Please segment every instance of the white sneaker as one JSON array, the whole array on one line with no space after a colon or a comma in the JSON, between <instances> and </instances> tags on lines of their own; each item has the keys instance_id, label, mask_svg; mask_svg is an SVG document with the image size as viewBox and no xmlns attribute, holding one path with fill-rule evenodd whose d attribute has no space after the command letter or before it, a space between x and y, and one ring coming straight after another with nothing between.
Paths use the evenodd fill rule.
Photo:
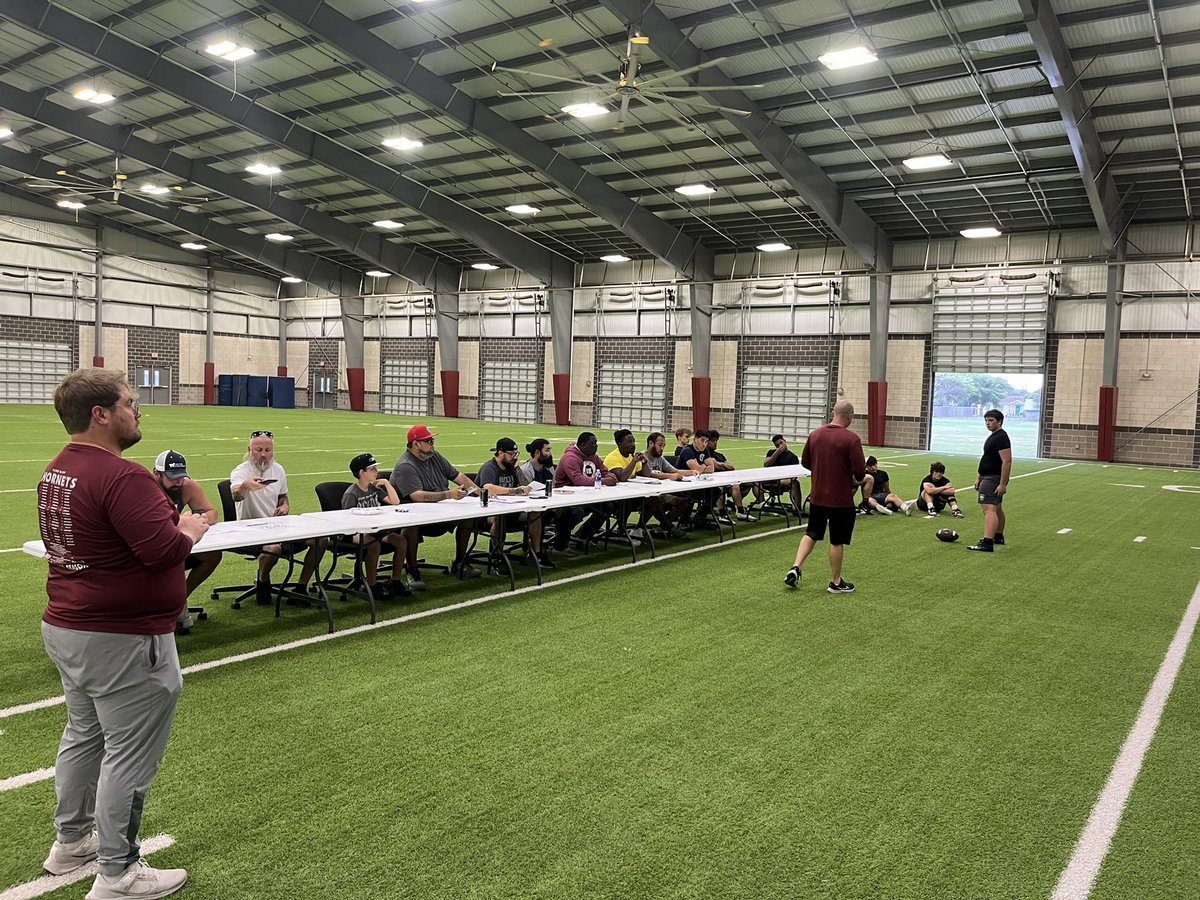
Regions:
<instances>
[{"instance_id":1,"label":"white sneaker","mask_svg":"<svg viewBox=\"0 0 1200 900\"><path fill-rule=\"evenodd\" d=\"M739 509L736 513L736 518L740 521L748 522L753 520L749 512L744 509Z\"/></svg>"},{"instance_id":2,"label":"white sneaker","mask_svg":"<svg viewBox=\"0 0 1200 900\"><path fill-rule=\"evenodd\" d=\"M889 516L893 514L893 510L892 510L885 504L881 504L874 508L879 514Z\"/></svg>"},{"instance_id":3,"label":"white sneaker","mask_svg":"<svg viewBox=\"0 0 1200 900\"><path fill-rule=\"evenodd\" d=\"M77 841L65 844L55 839L43 864L43 869L53 875L64 875L86 864L96 858L99 844L97 832L93 829L89 834Z\"/></svg>"},{"instance_id":4,"label":"white sneaker","mask_svg":"<svg viewBox=\"0 0 1200 900\"><path fill-rule=\"evenodd\" d=\"M426 584L419 576L408 573L406 576L406 586L410 592L426 591Z\"/></svg>"},{"instance_id":5,"label":"white sneaker","mask_svg":"<svg viewBox=\"0 0 1200 900\"><path fill-rule=\"evenodd\" d=\"M906 516L911 516L912 509L915 504L916 500L909 500L911 501L906 501L901 504L901 508Z\"/></svg>"},{"instance_id":6,"label":"white sneaker","mask_svg":"<svg viewBox=\"0 0 1200 900\"><path fill-rule=\"evenodd\" d=\"M111 878L102 874L98 874L92 888L86 896L84 900L122 900L122 898L139 898L145 900L164 897L182 888L187 879L187 871L183 869L156 869L151 867L142 859L130 865L122 874Z\"/></svg>"}]
</instances>

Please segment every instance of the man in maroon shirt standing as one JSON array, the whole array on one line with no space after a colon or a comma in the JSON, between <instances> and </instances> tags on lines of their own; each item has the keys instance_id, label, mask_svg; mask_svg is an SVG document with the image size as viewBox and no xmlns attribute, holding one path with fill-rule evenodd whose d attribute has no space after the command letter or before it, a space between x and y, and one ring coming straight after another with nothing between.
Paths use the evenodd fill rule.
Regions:
<instances>
[{"instance_id":1,"label":"man in maroon shirt standing","mask_svg":"<svg viewBox=\"0 0 1200 900\"><path fill-rule=\"evenodd\" d=\"M181 888L187 877L186 869L155 870L141 860L138 833L146 792L162 760L182 680L174 637L175 621L184 603L183 561L209 526L203 514L179 515L145 467L122 459L122 452L141 440L138 405L122 372L87 367L66 375L55 390L53 403L71 440L47 467L37 488L39 523L48 558L47 605L42 622L43 641L61 676L68 716L56 759L56 839L43 865L50 874L63 875L98 857L99 873L87 897L91 900L131 897L163 897Z\"/></svg>"},{"instance_id":2,"label":"man in maroon shirt standing","mask_svg":"<svg viewBox=\"0 0 1200 900\"><path fill-rule=\"evenodd\" d=\"M843 400L834 405L831 422L811 431L802 453L801 464L811 471L810 506L810 521L798 547L794 564L785 577L785 584L794 588L801 577L801 567L817 541L824 539L827 525L829 529L829 554L831 577L827 589L831 593L848 593L854 591L854 585L840 578L845 544L850 544L855 522L854 494L857 484L864 477L866 465L860 438L848 428L854 417L853 404Z\"/></svg>"}]
</instances>

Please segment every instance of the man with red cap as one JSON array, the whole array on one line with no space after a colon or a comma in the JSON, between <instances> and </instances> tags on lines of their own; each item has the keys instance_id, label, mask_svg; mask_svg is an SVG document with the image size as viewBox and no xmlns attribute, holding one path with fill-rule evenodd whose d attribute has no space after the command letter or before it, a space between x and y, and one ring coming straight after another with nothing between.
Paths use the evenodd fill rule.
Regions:
<instances>
[{"instance_id":1,"label":"man with red cap","mask_svg":"<svg viewBox=\"0 0 1200 900\"><path fill-rule=\"evenodd\" d=\"M460 472L443 456L435 450L435 436L424 424L416 424L407 431L406 450L395 463L390 480L401 502L437 502L448 499L460 499L471 493L478 493L479 489L466 475ZM441 536L454 529L456 541L455 559L450 572L468 577L478 577L481 572L466 561L465 557L473 526L470 520L406 528L403 532L406 542L407 587L412 591L424 590L426 586L421 579L418 564L418 543L422 538ZM448 488L450 482L456 486Z\"/></svg>"}]
</instances>

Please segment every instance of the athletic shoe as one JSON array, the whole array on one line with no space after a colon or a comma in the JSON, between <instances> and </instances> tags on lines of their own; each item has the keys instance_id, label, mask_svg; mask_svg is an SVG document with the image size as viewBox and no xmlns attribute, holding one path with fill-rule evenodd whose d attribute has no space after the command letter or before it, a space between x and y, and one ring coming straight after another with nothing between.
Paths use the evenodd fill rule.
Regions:
<instances>
[{"instance_id":1,"label":"athletic shoe","mask_svg":"<svg viewBox=\"0 0 1200 900\"><path fill-rule=\"evenodd\" d=\"M968 546L967 549L972 551L987 552L994 552L993 541L983 538L977 544Z\"/></svg>"},{"instance_id":2,"label":"athletic shoe","mask_svg":"<svg viewBox=\"0 0 1200 900\"><path fill-rule=\"evenodd\" d=\"M875 511L882 515L889 516L893 514L893 510L889 508L886 504L881 504L875 508Z\"/></svg>"},{"instance_id":3,"label":"athletic shoe","mask_svg":"<svg viewBox=\"0 0 1200 900\"><path fill-rule=\"evenodd\" d=\"M176 631L182 634L188 634L191 628L195 626L195 617L190 613L186 612L176 621Z\"/></svg>"},{"instance_id":4,"label":"athletic shoe","mask_svg":"<svg viewBox=\"0 0 1200 900\"><path fill-rule=\"evenodd\" d=\"M716 522L722 525L728 525L732 526L733 522L726 513L720 513L715 516Z\"/></svg>"},{"instance_id":5,"label":"athletic shoe","mask_svg":"<svg viewBox=\"0 0 1200 900\"><path fill-rule=\"evenodd\" d=\"M465 561L457 562L451 565L451 575L460 575L464 578L473 578L481 576L480 570Z\"/></svg>"},{"instance_id":6,"label":"athletic shoe","mask_svg":"<svg viewBox=\"0 0 1200 900\"><path fill-rule=\"evenodd\" d=\"M789 587L795 588L802 576L801 568L797 566L792 566L785 576L784 583Z\"/></svg>"},{"instance_id":7,"label":"athletic shoe","mask_svg":"<svg viewBox=\"0 0 1200 900\"><path fill-rule=\"evenodd\" d=\"M421 579L419 574L410 573L406 574L406 585L409 592L417 592L426 590L426 583Z\"/></svg>"},{"instance_id":8,"label":"athletic shoe","mask_svg":"<svg viewBox=\"0 0 1200 900\"><path fill-rule=\"evenodd\" d=\"M86 864L96 858L99 844L97 832L93 829L89 834L76 841L65 844L57 840L53 842L48 855L43 864L43 869L53 875L64 875Z\"/></svg>"},{"instance_id":9,"label":"athletic shoe","mask_svg":"<svg viewBox=\"0 0 1200 900\"><path fill-rule=\"evenodd\" d=\"M687 538L688 534L687 530L679 525L673 525L667 535L672 538L679 539Z\"/></svg>"},{"instance_id":10,"label":"athletic shoe","mask_svg":"<svg viewBox=\"0 0 1200 900\"><path fill-rule=\"evenodd\" d=\"M156 869L151 867L142 859L130 865L122 874L111 878L102 874L97 875L92 888L86 896L85 900L121 900L121 898L140 898L140 900L151 900L167 896L182 888L187 879L187 871L183 869Z\"/></svg>"},{"instance_id":11,"label":"athletic shoe","mask_svg":"<svg viewBox=\"0 0 1200 900\"><path fill-rule=\"evenodd\" d=\"M748 522L753 520L750 514L747 510L743 509L737 509L736 516L739 521Z\"/></svg>"},{"instance_id":12,"label":"athletic shoe","mask_svg":"<svg viewBox=\"0 0 1200 900\"><path fill-rule=\"evenodd\" d=\"M305 597L301 596L289 596L285 602L287 606L291 607L308 608L312 608L312 602ZM298 589L303 593L307 593L309 589L308 586L302 586Z\"/></svg>"},{"instance_id":13,"label":"athletic shoe","mask_svg":"<svg viewBox=\"0 0 1200 900\"><path fill-rule=\"evenodd\" d=\"M993 540L993 544L998 545L1004 545L1006 542L1003 533L998 532L995 536Z\"/></svg>"},{"instance_id":14,"label":"athletic shoe","mask_svg":"<svg viewBox=\"0 0 1200 900\"><path fill-rule=\"evenodd\" d=\"M955 509L951 511L954 518L964 518L963 512L959 509ZM1004 542L1001 539L1000 543Z\"/></svg>"},{"instance_id":15,"label":"athletic shoe","mask_svg":"<svg viewBox=\"0 0 1200 900\"><path fill-rule=\"evenodd\" d=\"M255 585L256 595L256 601L258 605L271 605L273 601L271 597L272 591L272 584L268 581L256 581Z\"/></svg>"},{"instance_id":16,"label":"athletic shoe","mask_svg":"<svg viewBox=\"0 0 1200 900\"><path fill-rule=\"evenodd\" d=\"M938 518L938 513L934 509L930 508L926 516L927 519Z\"/></svg>"},{"instance_id":17,"label":"athletic shoe","mask_svg":"<svg viewBox=\"0 0 1200 900\"><path fill-rule=\"evenodd\" d=\"M374 585L369 585L373 596L376 601L385 601L391 599L390 582L378 582Z\"/></svg>"},{"instance_id":18,"label":"athletic shoe","mask_svg":"<svg viewBox=\"0 0 1200 900\"><path fill-rule=\"evenodd\" d=\"M916 502L915 500L909 500L911 501L906 501L901 504L901 509L906 516L911 516L912 510Z\"/></svg>"},{"instance_id":19,"label":"athletic shoe","mask_svg":"<svg viewBox=\"0 0 1200 900\"><path fill-rule=\"evenodd\" d=\"M555 569L556 565L551 558L548 551L543 550L541 554L539 554L538 558L541 568L548 569Z\"/></svg>"},{"instance_id":20,"label":"athletic shoe","mask_svg":"<svg viewBox=\"0 0 1200 900\"><path fill-rule=\"evenodd\" d=\"M828 582L827 591L834 594L855 592L855 584L842 580L838 583Z\"/></svg>"}]
</instances>

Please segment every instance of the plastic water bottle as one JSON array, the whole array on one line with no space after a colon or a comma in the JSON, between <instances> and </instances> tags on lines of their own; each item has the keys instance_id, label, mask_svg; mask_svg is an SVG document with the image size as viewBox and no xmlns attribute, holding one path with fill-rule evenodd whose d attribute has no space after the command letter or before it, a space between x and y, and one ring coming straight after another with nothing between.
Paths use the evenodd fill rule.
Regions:
<instances>
[{"instance_id":1,"label":"plastic water bottle","mask_svg":"<svg viewBox=\"0 0 1200 900\"><path fill-rule=\"evenodd\" d=\"M600 489L602 485L602 477L599 469L596 469L594 476L594 486L596 489Z\"/></svg>"}]
</instances>

